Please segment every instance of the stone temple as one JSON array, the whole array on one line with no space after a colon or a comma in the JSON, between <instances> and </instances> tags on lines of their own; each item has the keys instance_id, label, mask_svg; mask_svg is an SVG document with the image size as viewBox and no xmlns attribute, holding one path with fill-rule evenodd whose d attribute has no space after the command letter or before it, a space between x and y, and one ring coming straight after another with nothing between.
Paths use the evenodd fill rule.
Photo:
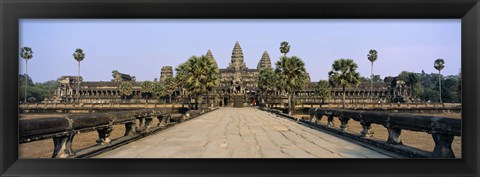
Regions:
<instances>
[{"instance_id":1,"label":"stone temple","mask_svg":"<svg viewBox=\"0 0 480 177\"><path fill-rule=\"evenodd\" d=\"M220 81L219 85L210 92L210 96L212 103L220 106L231 105L233 101L232 98L235 95L243 95L244 102L251 103L254 99L258 99L259 90L257 84L257 79L260 69L265 68L272 68L272 63L266 50L259 58L257 68L251 69L247 67L244 59L242 48L237 40L233 48L230 63L226 68L219 68L219 77ZM133 103L144 103L145 99L143 98L139 82L135 80L135 76L131 76L127 74L121 73L116 70L112 72L113 79L109 82L83 82L80 76L81 87L79 93L80 102L89 103L98 103L123 102L118 87L121 83L126 81L132 83L133 89L131 96L129 96L128 102ZM410 92L409 88L405 86L405 82L397 77L386 77L383 82L376 82L372 92L370 92L370 83L361 83L358 85L350 88L346 88L346 93L347 103L356 103L369 102L372 98L381 102L404 102ZM55 91L55 95L51 102L74 102L77 97L76 92L77 76L63 76L57 80L60 84L59 88ZM315 100L315 87L317 83L310 81L304 89L296 91L295 98L299 99L303 102L319 102L319 99ZM340 103L342 99L342 88L331 88L331 98L325 101L329 103ZM173 66L163 66L161 69L159 83L169 77L173 77ZM173 96L180 102L185 94L187 90L177 89ZM208 50L206 56L213 59L217 63L212 51ZM160 102L156 97L152 97L149 103ZM275 95L280 96L279 91Z\"/></svg>"}]
</instances>

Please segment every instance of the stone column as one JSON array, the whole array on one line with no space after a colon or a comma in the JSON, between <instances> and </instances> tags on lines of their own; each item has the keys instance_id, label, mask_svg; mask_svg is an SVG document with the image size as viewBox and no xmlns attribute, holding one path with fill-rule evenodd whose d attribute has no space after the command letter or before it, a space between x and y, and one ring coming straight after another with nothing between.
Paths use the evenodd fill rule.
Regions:
<instances>
[{"instance_id":1,"label":"stone column","mask_svg":"<svg viewBox=\"0 0 480 177\"><path fill-rule=\"evenodd\" d=\"M103 145L105 144L109 144L111 140L109 138L110 134L113 129L111 125L108 125L110 126L99 128L97 128L98 135L97 144Z\"/></svg>"}]
</instances>

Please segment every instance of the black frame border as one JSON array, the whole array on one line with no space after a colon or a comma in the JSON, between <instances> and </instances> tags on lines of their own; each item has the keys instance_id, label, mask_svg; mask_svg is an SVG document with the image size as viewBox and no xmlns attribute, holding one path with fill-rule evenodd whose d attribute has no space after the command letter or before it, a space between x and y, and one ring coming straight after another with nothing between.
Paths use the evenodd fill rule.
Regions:
<instances>
[{"instance_id":1,"label":"black frame border","mask_svg":"<svg viewBox=\"0 0 480 177\"><path fill-rule=\"evenodd\" d=\"M479 104L480 32L480 4L478 0L301 0L197 0L144 0L140 1L130 0L104 0L100 1L90 0L0 0L0 126L0 176L148 176L271 176L475 176L479 176L479 118L480 108ZM399 18L406 19L429 18L454 18L462 20L462 93L463 105L462 150L463 158L454 160L438 159L398 159L394 160L380 159L176 159L18 159L18 107L17 103L18 77L18 22L19 18L131 18L180 18L203 19L207 18L224 19L253 19L257 18L270 19L310 19L319 18L380 19Z\"/></svg>"}]
</instances>

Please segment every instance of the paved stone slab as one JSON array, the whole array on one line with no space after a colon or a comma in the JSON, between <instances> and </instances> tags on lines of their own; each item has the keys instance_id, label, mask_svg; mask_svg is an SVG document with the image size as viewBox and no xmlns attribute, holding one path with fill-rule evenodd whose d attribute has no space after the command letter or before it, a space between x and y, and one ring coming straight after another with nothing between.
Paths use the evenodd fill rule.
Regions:
<instances>
[{"instance_id":1,"label":"paved stone slab","mask_svg":"<svg viewBox=\"0 0 480 177\"><path fill-rule=\"evenodd\" d=\"M97 156L96 158L388 158L390 157L373 150L326 133L303 126L297 123L257 109L256 108L223 108L180 124L158 133L141 139Z\"/></svg>"}]
</instances>

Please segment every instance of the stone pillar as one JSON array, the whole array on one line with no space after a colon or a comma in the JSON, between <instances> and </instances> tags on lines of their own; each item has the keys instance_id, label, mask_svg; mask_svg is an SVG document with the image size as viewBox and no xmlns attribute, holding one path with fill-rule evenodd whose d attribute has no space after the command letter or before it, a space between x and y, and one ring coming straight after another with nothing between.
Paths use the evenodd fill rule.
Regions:
<instances>
[{"instance_id":1,"label":"stone pillar","mask_svg":"<svg viewBox=\"0 0 480 177\"><path fill-rule=\"evenodd\" d=\"M65 158L69 156L74 155L72 148L72 142L74 137L74 133L72 131L70 134L63 136L59 137L55 137L53 138L54 146L54 150L52 156L52 158Z\"/></svg>"},{"instance_id":2,"label":"stone pillar","mask_svg":"<svg viewBox=\"0 0 480 177\"><path fill-rule=\"evenodd\" d=\"M351 119L345 116L341 115L339 118L339 119L341 123L340 127L342 130L343 131L348 131L348 121Z\"/></svg>"},{"instance_id":3,"label":"stone pillar","mask_svg":"<svg viewBox=\"0 0 480 177\"><path fill-rule=\"evenodd\" d=\"M454 136L453 135L449 135L433 133L432 136L435 143L435 145L434 150L432 154L432 158L455 158L451 145L453 141Z\"/></svg>"},{"instance_id":4,"label":"stone pillar","mask_svg":"<svg viewBox=\"0 0 480 177\"><path fill-rule=\"evenodd\" d=\"M105 144L109 144L111 140L109 138L110 134L113 129L111 125L108 125L110 126L99 128L97 128L98 135L97 144L103 145Z\"/></svg>"},{"instance_id":5,"label":"stone pillar","mask_svg":"<svg viewBox=\"0 0 480 177\"><path fill-rule=\"evenodd\" d=\"M402 131L401 129L393 128L388 128L387 126L387 128L389 135L387 141L387 143L396 145L398 144L402 145L403 143L401 139L401 131Z\"/></svg>"},{"instance_id":6,"label":"stone pillar","mask_svg":"<svg viewBox=\"0 0 480 177\"><path fill-rule=\"evenodd\" d=\"M363 128L363 130L361 132L362 137L372 137L374 133L374 132L371 128L371 124L370 122L362 121L361 120L361 124Z\"/></svg>"},{"instance_id":7,"label":"stone pillar","mask_svg":"<svg viewBox=\"0 0 480 177\"><path fill-rule=\"evenodd\" d=\"M330 127L334 127L335 126L333 121L334 117L333 115L328 115L327 122L327 126Z\"/></svg>"},{"instance_id":8,"label":"stone pillar","mask_svg":"<svg viewBox=\"0 0 480 177\"><path fill-rule=\"evenodd\" d=\"M136 132L136 120L131 122L125 123L125 131L124 136L127 136L131 134L135 134Z\"/></svg>"}]
</instances>

